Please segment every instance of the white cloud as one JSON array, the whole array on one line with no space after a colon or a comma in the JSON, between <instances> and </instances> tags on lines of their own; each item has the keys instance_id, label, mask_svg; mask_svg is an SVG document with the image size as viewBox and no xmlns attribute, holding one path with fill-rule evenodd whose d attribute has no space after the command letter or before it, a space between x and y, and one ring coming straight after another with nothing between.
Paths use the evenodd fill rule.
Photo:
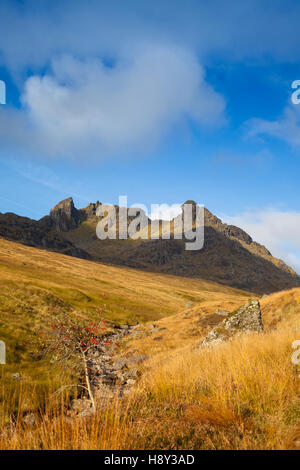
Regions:
<instances>
[{"instance_id":1,"label":"white cloud","mask_svg":"<svg viewBox=\"0 0 300 470\"><path fill-rule=\"evenodd\" d=\"M270 208L272 209L253 210L234 216L222 216L224 222L238 226L245 230L254 240L266 246L271 252L275 256L282 259L300 274L300 212L292 211L286 211L286 212Z\"/></svg>"},{"instance_id":2,"label":"white cloud","mask_svg":"<svg viewBox=\"0 0 300 470\"><path fill-rule=\"evenodd\" d=\"M300 105L294 105L292 104L285 107L282 116L278 120L272 121L265 120L256 118L252 119L247 122L248 131L248 135L251 136L268 135L282 140L293 147L300 147Z\"/></svg>"},{"instance_id":3,"label":"white cloud","mask_svg":"<svg viewBox=\"0 0 300 470\"><path fill-rule=\"evenodd\" d=\"M171 220L176 217L180 214L182 213L182 209L181 204L171 204L169 205L165 203L155 205L153 204L151 212L150 217L153 220Z\"/></svg>"},{"instance_id":4,"label":"white cloud","mask_svg":"<svg viewBox=\"0 0 300 470\"><path fill-rule=\"evenodd\" d=\"M8 139L23 146L51 155L66 156L100 156L111 153L121 153L148 148L154 145L177 124L187 118L193 119L200 126L208 126L222 123L225 104L223 97L215 92L205 81L203 69L192 53L182 49L168 46L144 45L117 63L115 67L107 67L101 61L94 59L81 61L69 56L58 58L52 62L52 73L42 76L32 76L26 82L22 100L23 107L21 111L1 110L0 121L0 135L4 142Z\"/></svg>"}]
</instances>

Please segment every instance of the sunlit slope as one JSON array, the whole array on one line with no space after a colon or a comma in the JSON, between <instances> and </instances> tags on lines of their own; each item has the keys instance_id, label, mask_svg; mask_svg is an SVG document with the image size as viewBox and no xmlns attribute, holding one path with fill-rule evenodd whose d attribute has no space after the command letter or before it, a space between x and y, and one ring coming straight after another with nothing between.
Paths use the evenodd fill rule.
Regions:
<instances>
[{"instance_id":1,"label":"sunlit slope","mask_svg":"<svg viewBox=\"0 0 300 470\"><path fill-rule=\"evenodd\" d=\"M162 318L155 322L155 326L157 330L156 334L151 334L151 329L149 325L145 325L145 336L129 341L126 347L126 353L132 351L133 349L141 353L145 353L150 356L164 359L171 351L176 351L183 355L188 348L198 348L200 343L210 331L213 328L224 319L223 315L217 314L218 310L225 311L223 310L232 311L237 307L236 301L240 301L240 305L245 302L245 298L236 297L233 302L228 296L214 296L216 297L194 304L190 307L186 307L173 315ZM276 330L288 329L296 334L300 333L300 289L296 288L260 297L256 296L260 301L262 317L265 332L270 333ZM253 294L247 296L254 298Z\"/></svg>"},{"instance_id":2,"label":"sunlit slope","mask_svg":"<svg viewBox=\"0 0 300 470\"><path fill-rule=\"evenodd\" d=\"M300 332L300 288L295 288L289 290L281 291L262 298L261 301L262 318L266 329L277 329L283 326L291 327Z\"/></svg>"},{"instance_id":3,"label":"sunlit slope","mask_svg":"<svg viewBox=\"0 0 300 470\"><path fill-rule=\"evenodd\" d=\"M14 351L15 357L10 359L19 360L26 354L28 341L32 339L32 335L41 328L50 323L53 316L63 312L79 315L88 319L96 319L101 315L115 322L153 321L183 310L188 302L193 302L193 305L222 305L235 307L244 302L249 295L245 292L206 281L183 278L171 275L149 273L123 267L114 267L37 249L0 239L0 337L10 345L8 351Z\"/></svg>"}]
</instances>

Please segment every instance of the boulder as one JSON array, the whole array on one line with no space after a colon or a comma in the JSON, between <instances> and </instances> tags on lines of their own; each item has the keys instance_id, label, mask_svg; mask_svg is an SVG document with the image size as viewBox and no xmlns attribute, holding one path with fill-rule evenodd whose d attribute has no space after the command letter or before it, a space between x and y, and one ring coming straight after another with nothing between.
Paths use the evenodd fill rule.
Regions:
<instances>
[{"instance_id":1,"label":"boulder","mask_svg":"<svg viewBox=\"0 0 300 470\"><path fill-rule=\"evenodd\" d=\"M260 303L256 300L251 299L247 303L228 315L223 321L211 330L201 344L201 346L212 345L228 340L235 336L245 333L256 332L260 332L264 329L261 316Z\"/></svg>"}]
</instances>

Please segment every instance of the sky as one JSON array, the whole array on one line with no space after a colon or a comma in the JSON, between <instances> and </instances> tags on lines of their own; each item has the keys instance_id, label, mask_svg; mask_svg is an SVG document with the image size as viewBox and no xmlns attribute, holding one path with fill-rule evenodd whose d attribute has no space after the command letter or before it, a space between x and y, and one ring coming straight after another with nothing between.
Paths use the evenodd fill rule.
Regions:
<instances>
[{"instance_id":1,"label":"sky","mask_svg":"<svg viewBox=\"0 0 300 470\"><path fill-rule=\"evenodd\" d=\"M11 212L36 219L42 218L60 200L72 196L77 207L84 207L90 202L118 203L119 195L127 195L129 204L180 204L190 198L204 205L224 221L242 227L257 241L264 244L274 255L282 258L300 273L300 104L294 104L292 83L300 78L300 2L296 0L246 0L242 1L160 0L95 1L67 0L0 0L0 79L6 84L6 104L0 104L0 213Z\"/></svg>"}]
</instances>

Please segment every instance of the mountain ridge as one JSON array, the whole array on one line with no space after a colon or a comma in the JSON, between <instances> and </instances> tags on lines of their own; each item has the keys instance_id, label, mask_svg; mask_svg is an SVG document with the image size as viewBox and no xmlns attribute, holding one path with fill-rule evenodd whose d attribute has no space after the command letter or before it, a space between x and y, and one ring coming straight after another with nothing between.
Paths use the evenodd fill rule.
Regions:
<instances>
[{"instance_id":1,"label":"mountain ridge","mask_svg":"<svg viewBox=\"0 0 300 470\"><path fill-rule=\"evenodd\" d=\"M10 213L0 214L0 236L20 243L108 264L126 266L151 271L178 275L186 277L197 277L218 282L222 284L259 293L268 293L300 286L300 277L281 260L274 258L266 248L253 240L245 231L236 226L225 224L207 209L204 209L204 248L198 251L185 251L184 246L185 241L174 237L176 230L176 221L182 214L170 222L170 239L162 239L162 221L160 221L156 239L99 240L96 234L96 226L101 219L95 214L101 202L90 203L86 208L77 209L70 197L60 202L51 210L50 214L37 221ZM144 230L149 234L151 220L147 218L148 224ZM185 204L192 204L194 212L196 202L188 200ZM119 217L119 206L112 206L116 209L117 221ZM134 218L129 216L128 223Z\"/></svg>"}]
</instances>

